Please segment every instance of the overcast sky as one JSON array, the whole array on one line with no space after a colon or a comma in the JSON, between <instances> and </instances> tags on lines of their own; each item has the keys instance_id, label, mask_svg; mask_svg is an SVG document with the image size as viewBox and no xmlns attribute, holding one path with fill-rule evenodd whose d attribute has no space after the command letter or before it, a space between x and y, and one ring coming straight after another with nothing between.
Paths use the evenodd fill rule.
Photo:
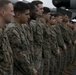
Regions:
<instances>
[{"instance_id":1,"label":"overcast sky","mask_svg":"<svg viewBox=\"0 0 76 75\"><path fill-rule=\"evenodd\" d=\"M52 5L52 0L39 0L43 2L44 6L50 7L51 8L55 8L53 4ZM25 0L30 2L34 0ZM19 0L19 1L20 1L21 0Z\"/></svg>"}]
</instances>

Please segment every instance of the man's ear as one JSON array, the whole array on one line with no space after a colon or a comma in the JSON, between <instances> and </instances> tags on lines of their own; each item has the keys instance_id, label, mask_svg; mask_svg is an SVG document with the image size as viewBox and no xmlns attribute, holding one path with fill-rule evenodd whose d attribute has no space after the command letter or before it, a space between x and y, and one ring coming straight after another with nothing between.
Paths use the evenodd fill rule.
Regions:
<instances>
[{"instance_id":1,"label":"man's ear","mask_svg":"<svg viewBox=\"0 0 76 75\"><path fill-rule=\"evenodd\" d=\"M20 17L20 13L18 12L16 12L15 16Z\"/></svg>"},{"instance_id":2,"label":"man's ear","mask_svg":"<svg viewBox=\"0 0 76 75\"><path fill-rule=\"evenodd\" d=\"M4 16L5 16L6 13L4 9L1 9L0 12L1 15Z\"/></svg>"}]
</instances>

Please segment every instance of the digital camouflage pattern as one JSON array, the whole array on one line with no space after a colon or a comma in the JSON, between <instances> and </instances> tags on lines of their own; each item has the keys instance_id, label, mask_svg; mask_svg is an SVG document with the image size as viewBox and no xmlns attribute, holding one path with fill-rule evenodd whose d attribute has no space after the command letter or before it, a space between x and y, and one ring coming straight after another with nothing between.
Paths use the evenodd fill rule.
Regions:
<instances>
[{"instance_id":1,"label":"digital camouflage pattern","mask_svg":"<svg viewBox=\"0 0 76 75\"><path fill-rule=\"evenodd\" d=\"M76 31L72 31L74 32L73 35L73 43L75 47L74 58L74 62L76 59Z\"/></svg>"},{"instance_id":2,"label":"digital camouflage pattern","mask_svg":"<svg viewBox=\"0 0 76 75\"><path fill-rule=\"evenodd\" d=\"M67 48L67 64L71 63L73 61L74 55L74 49L72 41L73 41L73 33L71 29L65 25L63 24L60 25L60 26L62 33L62 37L63 37L65 44L66 42Z\"/></svg>"},{"instance_id":3,"label":"digital camouflage pattern","mask_svg":"<svg viewBox=\"0 0 76 75\"><path fill-rule=\"evenodd\" d=\"M13 71L14 74L12 75L33 75L33 71L34 65L33 64L32 53L30 49L30 43L28 39L28 34L26 29L25 31L25 27L24 29L25 25L20 25L15 22L13 23L11 23L7 26L6 31L8 35L10 42L13 52L14 64L14 73Z\"/></svg>"},{"instance_id":4,"label":"digital camouflage pattern","mask_svg":"<svg viewBox=\"0 0 76 75\"><path fill-rule=\"evenodd\" d=\"M48 25L47 24L42 22L41 20L40 22L43 28L43 45L42 43L43 54L42 52L44 59L43 57L44 62L43 69L43 75L49 75L50 73L49 74L50 68L50 61L51 55L50 42L49 43L50 37L50 33L48 29Z\"/></svg>"},{"instance_id":5,"label":"digital camouflage pattern","mask_svg":"<svg viewBox=\"0 0 76 75\"><path fill-rule=\"evenodd\" d=\"M44 74L41 72L43 71L42 68L43 64L42 55L42 49L43 35L43 29L41 23L40 23L38 18L35 20L31 20L30 23L30 27L32 28L33 32L33 37L34 41L33 39L34 43L33 41L34 53L34 63L39 75L40 75Z\"/></svg>"},{"instance_id":6,"label":"digital camouflage pattern","mask_svg":"<svg viewBox=\"0 0 76 75\"><path fill-rule=\"evenodd\" d=\"M59 74L62 69L62 56L60 48L58 44L57 34L54 29L59 30L57 29L56 29L56 25L53 25L49 27L50 31L50 35L51 33L50 38L50 46L52 47L50 47L53 54L53 58L52 59L54 59L55 62L53 64L55 65L54 68L55 66L54 71L53 75L59 75ZM53 60L51 60L51 61L52 61Z\"/></svg>"},{"instance_id":7,"label":"digital camouflage pattern","mask_svg":"<svg viewBox=\"0 0 76 75\"><path fill-rule=\"evenodd\" d=\"M74 67L73 64L75 52L75 48L73 44L73 40L74 36L73 38L73 32L70 28L63 24L61 24L59 25L62 33L62 37L63 37L65 44L66 42L67 50L67 65L65 67L63 73L62 71L62 75L71 75L72 71Z\"/></svg>"},{"instance_id":8,"label":"digital camouflage pattern","mask_svg":"<svg viewBox=\"0 0 76 75\"><path fill-rule=\"evenodd\" d=\"M13 54L10 46L8 37L5 31L5 29L0 29L0 75L13 75Z\"/></svg>"},{"instance_id":9,"label":"digital camouflage pattern","mask_svg":"<svg viewBox=\"0 0 76 75\"><path fill-rule=\"evenodd\" d=\"M57 44L55 33L52 31L50 26L46 27L47 28L49 32L48 33L50 34L45 36L44 34L45 38L48 38L48 39L46 39L46 40L48 44L50 43L50 46L49 45L46 45L46 47L48 50L45 50L46 52L49 52L49 53L47 53L49 55L50 54L50 57L49 58L50 58L50 61L49 61L50 62L50 65L47 65L50 66L50 69L49 69L49 75L51 74L51 75L56 75L57 74L57 59L56 59L56 56L57 56L57 50L58 48L57 47L58 45ZM50 49L49 49L50 48ZM50 52L49 51L50 51ZM45 55L46 56L46 55ZM49 67L48 68L49 68ZM48 72L48 71L47 72Z\"/></svg>"},{"instance_id":10,"label":"digital camouflage pattern","mask_svg":"<svg viewBox=\"0 0 76 75\"><path fill-rule=\"evenodd\" d=\"M57 42L60 49L60 56L61 66L60 71L61 69L61 73L62 71L66 65L67 63L67 51L66 53L67 47L62 36L62 33L60 28L59 25L54 25L53 24L52 29L56 34Z\"/></svg>"}]
</instances>

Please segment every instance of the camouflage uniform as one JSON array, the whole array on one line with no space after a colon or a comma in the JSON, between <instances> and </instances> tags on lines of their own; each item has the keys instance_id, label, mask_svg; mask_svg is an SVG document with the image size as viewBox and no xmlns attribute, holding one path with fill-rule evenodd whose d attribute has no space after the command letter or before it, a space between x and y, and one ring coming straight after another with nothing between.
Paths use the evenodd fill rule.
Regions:
<instances>
[{"instance_id":1,"label":"camouflage uniform","mask_svg":"<svg viewBox=\"0 0 76 75\"><path fill-rule=\"evenodd\" d=\"M13 75L13 56L11 48L9 42L7 35L4 29L0 29L0 75Z\"/></svg>"},{"instance_id":2,"label":"camouflage uniform","mask_svg":"<svg viewBox=\"0 0 76 75\"><path fill-rule=\"evenodd\" d=\"M6 31L7 31L10 42L13 52L14 58L13 56L14 60L14 75L33 75L33 69L34 67L32 57L32 53L30 49L30 43L28 39L27 33L24 27L26 27L24 25L20 25L14 22L12 23L11 23L7 26Z\"/></svg>"},{"instance_id":3,"label":"camouflage uniform","mask_svg":"<svg viewBox=\"0 0 76 75\"><path fill-rule=\"evenodd\" d=\"M48 29L48 25L45 23L40 22L42 23L43 31L43 46L42 44L43 53L42 53L44 57L43 60L44 60L43 71L43 75L49 75L50 67L50 61L51 55L50 44L49 39L50 41L50 33Z\"/></svg>"},{"instance_id":4,"label":"camouflage uniform","mask_svg":"<svg viewBox=\"0 0 76 75\"><path fill-rule=\"evenodd\" d=\"M73 41L75 49L74 57L74 61L76 61L76 31L72 31L75 32L73 34L73 38L74 40Z\"/></svg>"},{"instance_id":5,"label":"camouflage uniform","mask_svg":"<svg viewBox=\"0 0 76 75\"><path fill-rule=\"evenodd\" d=\"M65 44L66 42L67 48L67 64L69 64L73 61L74 55L74 47L72 42L73 40L73 33L71 29L65 25L63 24L61 24L60 27L62 33L62 37L63 37Z\"/></svg>"},{"instance_id":6,"label":"camouflage uniform","mask_svg":"<svg viewBox=\"0 0 76 75\"><path fill-rule=\"evenodd\" d=\"M75 53L75 49L74 38L75 40L74 32L71 28L67 27L66 28L67 30L71 41L70 42L69 48L71 49L71 64L75 59L75 55L76 57Z\"/></svg>"},{"instance_id":7,"label":"camouflage uniform","mask_svg":"<svg viewBox=\"0 0 76 75\"><path fill-rule=\"evenodd\" d=\"M49 39L50 45L50 52L51 50L50 54L51 52L50 65L50 74L48 75L52 74L50 75L58 75L59 73L58 69L61 68L57 65L58 59L59 61L59 57L58 53L59 47L57 42L56 33L53 31L52 30L51 26L49 27L50 35L50 41Z\"/></svg>"},{"instance_id":8,"label":"camouflage uniform","mask_svg":"<svg viewBox=\"0 0 76 75\"><path fill-rule=\"evenodd\" d=\"M62 33L62 37L63 37L64 41L66 44L67 45L67 64L66 67L64 68L64 71L62 72L63 73L63 75L66 75L67 74L68 75L68 73L70 73L71 69L73 68L72 63L74 59L74 54L76 54L74 53L75 52L75 49L73 44L73 31L70 28L63 24L58 25L59 25ZM69 74L70 75L70 74Z\"/></svg>"},{"instance_id":9,"label":"camouflage uniform","mask_svg":"<svg viewBox=\"0 0 76 75\"><path fill-rule=\"evenodd\" d=\"M73 31L72 35L73 33L73 37L71 36L73 40L73 48L72 46L73 50L72 48L73 52L74 52L74 57L73 62L66 67L63 73L63 75L72 75L72 74L74 70L75 68L76 70L76 53L73 49L75 48L75 50L76 50L76 35L76 31Z\"/></svg>"},{"instance_id":10,"label":"camouflage uniform","mask_svg":"<svg viewBox=\"0 0 76 75\"><path fill-rule=\"evenodd\" d=\"M31 28L28 24L22 24L22 27L24 30L25 37L26 35L29 43L28 47L29 45L28 49L29 48L32 54L32 58L34 62L34 55L33 42L33 32Z\"/></svg>"},{"instance_id":11,"label":"camouflage uniform","mask_svg":"<svg viewBox=\"0 0 76 75\"><path fill-rule=\"evenodd\" d=\"M34 60L35 66L37 70L39 75L42 75L42 70L43 72L42 68L43 64L42 55L42 47L43 35L43 31L41 23L39 22L39 18L35 19L37 20L31 20L30 23L30 27L31 27L33 31L33 35L34 43L33 41L34 51Z\"/></svg>"},{"instance_id":12,"label":"camouflage uniform","mask_svg":"<svg viewBox=\"0 0 76 75\"><path fill-rule=\"evenodd\" d=\"M60 70L62 70L59 72L63 72L62 71L66 65L67 63L67 51L66 53L67 48L62 36L62 33L59 25L54 25L53 24L52 29L56 34L57 41L60 49L60 65L61 63L60 67L61 66Z\"/></svg>"}]
</instances>

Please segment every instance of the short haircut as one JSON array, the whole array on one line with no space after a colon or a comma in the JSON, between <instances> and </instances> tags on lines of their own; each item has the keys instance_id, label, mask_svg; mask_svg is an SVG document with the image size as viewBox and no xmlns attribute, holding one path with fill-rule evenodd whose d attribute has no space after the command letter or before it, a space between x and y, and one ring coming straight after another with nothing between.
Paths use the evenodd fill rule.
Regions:
<instances>
[{"instance_id":1,"label":"short haircut","mask_svg":"<svg viewBox=\"0 0 76 75\"><path fill-rule=\"evenodd\" d=\"M37 16L35 12L35 5L32 3L28 3L28 4L30 8L30 21L31 19L36 20Z\"/></svg>"},{"instance_id":2,"label":"short haircut","mask_svg":"<svg viewBox=\"0 0 76 75\"><path fill-rule=\"evenodd\" d=\"M19 1L20 2L15 3L14 8L14 13L20 12L18 13L23 13L27 10L31 10L30 9L28 5L29 4L27 4L23 2Z\"/></svg>"},{"instance_id":3,"label":"short haircut","mask_svg":"<svg viewBox=\"0 0 76 75\"><path fill-rule=\"evenodd\" d=\"M37 4L43 4L43 2L41 1L34 1L30 2L32 3L37 6L39 5Z\"/></svg>"},{"instance_id":4,"label":"short haircut","mask_svg":"<svg viewBox=\"0 0 76 75\"><path fill-rule=\"evenodd\" d=\"M26 3L29 5L30 9L30 11L35 10L35 8L34 4L30 3Z\"/></svg>"},{"instance_id":5,"label":"short haircut","mask_svg":"<svg viewBox=\"0 0 76 75\"><path fill-rule=\"evenodd\" d=\"M47 7L43 7L43 13L46 14L52 11L49 10L51 9Z\"/></svg>"},{"instance_id":6,"label":"short haircut","mask_svg":"<svg viewBox=\"0 0 76 75\"><path fill-rule=\"evenodd\" d=\"M55 17L62 16L63 16L63 14L59 12L58 11L55 15Z\"/></svg>"},{"instance_id":7,"label":"short haircut","mask_svg":"<svg viewBox=\"0 0 76 75\"><path fill-rule=\"evenodd\" d=\"M7 6L5 5L7 5L12 2L9 1L7 0L0 0L0 8L3 8Z\"/></svg>"}]
</instances>

